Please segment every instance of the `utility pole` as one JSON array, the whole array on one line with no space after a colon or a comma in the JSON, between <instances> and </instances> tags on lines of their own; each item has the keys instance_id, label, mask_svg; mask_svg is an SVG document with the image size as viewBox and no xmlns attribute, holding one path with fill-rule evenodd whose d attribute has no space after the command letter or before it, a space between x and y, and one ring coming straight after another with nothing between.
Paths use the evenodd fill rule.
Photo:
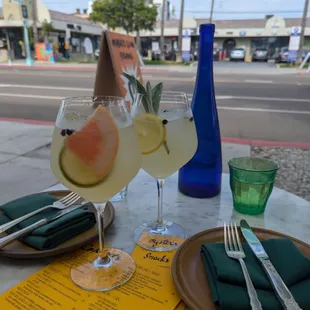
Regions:
<instances>
[{"instance_id":1,"label":"utility pole","mask_svg":"<svg viewBox=\"0 0 310 310\"><path fill-rule=\"evenodd\" d=\"M23 0L14 0L20 4L22 12L23 23L24 37L24 43L26 55L26 64L30 66L34 65L33 64L33 61L31 57L31 53L30 49L28 31L28 12L27 5L23 4Z\"/></svg>"},{"instance_id":2,"label":"utility pole","mask_svg":"<svg viewBox=\"0 0 310 310\"><path fill-rule=\"evenodd\" d=\"M181 8L179 24L179 28L178 43L178 50L179 48L178 55L178 61L181 62L182 60L182 49L183 31L183 26L184 10L185 0L181 0Z\"/></svg>"},{"instance_id":3,"label":"utility pole","mask_svg":"<svg viewBox=\"0 0 310 310\"><path fill-rule=\"evenodd\" d=\"M38 37L37 20L37 0L32 0L32 11L33 27L33 32L34 44L38 42Z\"/></svg>"},{"instance_id":4,"label":"utility pole","mask_svg":"<svg viewBox=\"0 0 310 310\"><path fill-rule=\"evenodd\" d=\"M162 0L162 4L161 19L161 29L160 46L160 56L161 60L165 60L164 45L164 32L165 18L166 0Z\"/></svg>"},{"instance_id":5,"label":"utility pole","mask_svg":"<svg viewBox=\"0 0 310 310\"><path fill-rule=\"evenodd\" d=\"M209 23L212 23L213 17L214 4L214 0L211 0L211 7L210 14Z\"/></svg>"},{"instance_id":6,"label":"utility pole","mask_svg":"<svg viewBox=\"0 0 310 310\"><path fill-rule=\"evenodd\" d=\"M300 37L299 48L297 60L297 63L301 63L302 61L302 53L304 37L305 30L307 18L308 7L309 5L309 0L305 0L304 8L303 13L302 19L301 22L301 30Z\"/></svg>"}]
</instances>

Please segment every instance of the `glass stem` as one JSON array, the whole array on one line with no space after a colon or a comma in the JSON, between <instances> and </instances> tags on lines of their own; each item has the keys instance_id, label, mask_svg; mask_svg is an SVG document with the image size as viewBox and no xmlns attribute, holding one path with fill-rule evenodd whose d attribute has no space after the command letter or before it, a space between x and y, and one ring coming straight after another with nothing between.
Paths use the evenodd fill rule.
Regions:
<instances>
[{"instance_id":1,"label":"glass stem","mask_svg":"<svg viewBox=\"0 0 310 310\"><path fill-rule=\"evenodd\" d=\"M158 215L157 222L156 226L157 230L163 229L163 210L162 212L163 206L163 190L165 182L165 180L163 179L157 179L156 182L157 180L158 198Z\"/></svg>"},{"instance_id":2,"label":"glass stem","mask_svg":"<svg viewBox=\"0 0 310 310\"><path fill-rule=\"evenodd\" d=\"M96 205L96 211L97 223L99 239L99 254L97 259L95 260L94 265L99 268L102 267L106 267L111 261L110 257L108 256L107 252L103 251L104 249L104 237L103 220L104 211L105 205L102 211L102 205Z\"/></svg>"}]
</instances>

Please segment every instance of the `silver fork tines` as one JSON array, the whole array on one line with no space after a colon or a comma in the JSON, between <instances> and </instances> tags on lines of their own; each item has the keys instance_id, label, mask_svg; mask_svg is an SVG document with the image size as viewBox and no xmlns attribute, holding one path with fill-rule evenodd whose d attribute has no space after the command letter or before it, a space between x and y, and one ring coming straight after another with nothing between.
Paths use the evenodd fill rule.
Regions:
<instances>
[{"instance_id":1,"label":"silver fork tines","mask_svg":"<svg viewBox=\"0 0 310 310\"><path fill-rule=\"evenodd\" d=\"M51 205L47 206L44 207L27 214L17 219L11 221L2 225L0 225L0 233L2 233L6 231L14 226L38 213L48 209L53 208L61 210L71 206L72 205L78 201L81 197L77 194L73 192L71 192L71 193L64 197L56 201Z\"/></svg>"},{"instance_id":2,"label":"silver fork tines","mask_svg":"<svg viewBox=\"0 0 310 310\"><path fill-rule=\"evenodd\" d=\"M238 260L241 266L245 279L251 307L254 310L262 310L262 307L258 299L257 294L254 287L243 259L247 256L244 253L242 245L240 241L239 235L236 223L228 223L224 222L224 245L226 253L230 258Z\"/></svg>"}]
</instances>

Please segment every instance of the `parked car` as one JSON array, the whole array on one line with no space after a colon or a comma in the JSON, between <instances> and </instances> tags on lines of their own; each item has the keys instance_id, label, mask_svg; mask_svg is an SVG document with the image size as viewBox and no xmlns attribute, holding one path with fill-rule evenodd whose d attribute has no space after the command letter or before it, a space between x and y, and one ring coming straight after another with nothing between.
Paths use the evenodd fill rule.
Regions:
<instances>
[{"instance_id":1,"label":"parked car","mask_svg":"<svg viewBox=\"0 0 310 310\"><path fill-rule=\"evenodd\" d=\"M245 59L245 50L242 48L235 48L231 51L230 56L230 61L237 60L239 60L244 61Z\"/></svg>"},{"instance_id":2,"label":"parked car","mask_svg":"<svg viewBox=\"0 0 310 310\"><path fill-rule=\"evenodd\" d=\"M284 63L288 62L288 47L282 47L277 53L276 51L274 58L275 58L275 62L277 63L286 62Z\"/></svg>"},{"instance_id":3,"label":"parked car","mask_svg":"<svg viewBox=\"0 0 310 310\"><path fill-rule=\"evenodd\" d=\"M253 53L252 57L252 61L263 61L267 62L269 57L269 53L267 49L263 48L260 48L256 49Z\"/></svg>"}]
</instances>

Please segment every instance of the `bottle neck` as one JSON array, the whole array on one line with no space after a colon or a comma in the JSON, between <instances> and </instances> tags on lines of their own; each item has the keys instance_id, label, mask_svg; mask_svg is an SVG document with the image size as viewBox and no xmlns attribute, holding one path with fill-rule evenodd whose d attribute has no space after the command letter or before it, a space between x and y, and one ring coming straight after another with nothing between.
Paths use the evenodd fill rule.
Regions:
<instances>
[{"instance_id":1,"label":"bottle neck","mask_svg":"<svg viewBox=\"0 0 310 310\"><path fill-rule=\"evenodd\" d=\"M208 31L204 31L200 33L199 55L199 61L198 68L199 74L208 74L213 81L213 49L214 35L213 31L209 30Z\"/></svg>"}]
</instances>

